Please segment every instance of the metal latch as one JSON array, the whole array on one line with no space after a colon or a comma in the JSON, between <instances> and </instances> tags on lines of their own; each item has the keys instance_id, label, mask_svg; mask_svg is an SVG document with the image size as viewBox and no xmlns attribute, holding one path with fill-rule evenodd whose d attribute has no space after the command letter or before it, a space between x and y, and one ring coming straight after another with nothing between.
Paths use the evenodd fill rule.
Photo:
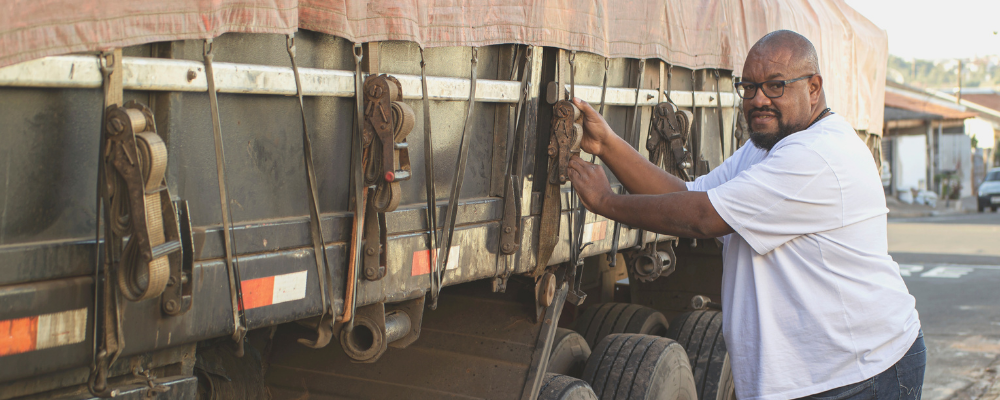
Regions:
<instances>
[{"instance_id":1,"label":"metal latch","mask_svg":"<svg viewBox=\"0 0 1000 400\"><path fill-rule=\"evenodd\" d=\"M195 276L193 272L194 256L194 242L188 202L183 200L174 202L174 206L177 212L180 240L176 243L180 244L180 262L170 264L170 273L166 287L161 298L161 308L165 314L174 316L182 314L190 310L193 304L193 289Z\"/></svg>"},{"instance_id":2,"label":"metal latch","mask_svg":"<svg viewBox=\"0 0 1000 400\"><path fill-rule=\"evenodd\" d=\"M393 211L398 207L401 197L400 181L408 180L412 176L406 139L415 125L415 114L411 107L402 102L402 88L400 82L389 74L367 76L364 83L364 126L362 136L364 149L363 163L365 186L375 186L374 191L369 191L364 221L363 272L367 280L378 280L385 276L387 265L387 231L385 213Z\"/></svg>"},{"instance_id":3,"label":"metal latch","mask_svg":"<svg viewBox=\"0 0 1000 400\"><path fill-rule=\"evenodd\" d=\"M669 102L663 102L656 105L652 114L652 128L647 140L646 146L649 151L651 161L668 172L686 181L692 180L693 175L692 166L693 168L692 156L688 146L690 138L690 128L693 115L690 111L678 110L676 106Z\"/></svg>"},{"instance_id":4,"label":"metal latch","mask_svg":"<svg viewBox=\"0 0 1000 400\"><path fill-rule=\"evenodd\" d=\"M567 171L569 161L572 155L579 155L583 132L581 121L582 113L570 100L560 100L553 107L552 131L548 148L548 154L550 158L554 159L557 165L555 174L549 174L549 184L564 184L568 179Z\"/></svg>"}]
</instances>

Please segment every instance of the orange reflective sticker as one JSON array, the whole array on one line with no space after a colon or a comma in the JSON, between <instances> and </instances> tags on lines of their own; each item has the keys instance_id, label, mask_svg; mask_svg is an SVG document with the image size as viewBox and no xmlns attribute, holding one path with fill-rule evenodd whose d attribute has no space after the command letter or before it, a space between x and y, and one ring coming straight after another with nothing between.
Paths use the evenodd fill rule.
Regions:
<instances>
[{"instance_id":1,"label":"orange reflective sticker","mask_svg":"<svg viewBox=\"0 0 1000 400\"><path fill-rule=\"evenodd\" d=\"M0 321L0 357L10 355L22 353L35 350L36 346L37 334L38 316Z\"/></svg>"}]
</instances>

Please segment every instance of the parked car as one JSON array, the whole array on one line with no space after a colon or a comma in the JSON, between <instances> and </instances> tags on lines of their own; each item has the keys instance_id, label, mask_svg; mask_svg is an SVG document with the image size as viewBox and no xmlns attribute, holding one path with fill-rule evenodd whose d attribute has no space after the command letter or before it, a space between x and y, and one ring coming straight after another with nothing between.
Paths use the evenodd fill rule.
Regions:
<instances>
[{"instance_id":1,"label":"parked car","mask_svg":"<svg viewBox=\"0 0 1000 400\"><path fill-rule=\"evenodd\" d=\"M983 212L988 207L994 212L996 212L1000 203L1000 168L993 168L988 173L985 180L980 184L978 191L978 211Z\"/></svg>"}]
</instances>

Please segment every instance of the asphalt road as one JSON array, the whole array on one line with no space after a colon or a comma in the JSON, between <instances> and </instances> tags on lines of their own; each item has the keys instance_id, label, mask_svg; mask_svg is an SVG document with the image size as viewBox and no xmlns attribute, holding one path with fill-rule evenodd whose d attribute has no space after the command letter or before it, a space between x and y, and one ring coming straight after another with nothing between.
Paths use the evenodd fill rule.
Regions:
<instances>
[{"instance_id":1,"label":"asphalt road","mask_svg":"<svg viewBox=\"0 0 1000 400\"><path fill-rule=\"evenodd\" d=\"M996 371L1000 366L1000 213L981 214L964 214L907 219L890 219L888 233L890 253L899 264L906 283L916 302L928 348L928 364L925 378L923 398L929 400L962 399L1000 399L1000 380Z\"/></svg>"}]
</instances>

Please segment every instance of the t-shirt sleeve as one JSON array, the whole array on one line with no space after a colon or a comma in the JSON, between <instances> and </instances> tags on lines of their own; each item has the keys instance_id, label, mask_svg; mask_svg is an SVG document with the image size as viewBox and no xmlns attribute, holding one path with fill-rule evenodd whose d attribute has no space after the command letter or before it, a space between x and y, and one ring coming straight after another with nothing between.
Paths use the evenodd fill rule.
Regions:
<instances>
[{"instance_id":1,"label":"t-shirt sleeve","mask_svg":"<svg viewBox=\"0 0 1000 400\"><path fill-rule=\"evenodd\" d=\"M765 254L799 236L842 227L844 219L843 203L841 187L836 175L827 162L816 152L803 146L790 145L781 147L767 158L728 181L708 191L709 199L720 216L760 254Z\"/></svg>"}]
</instances>

